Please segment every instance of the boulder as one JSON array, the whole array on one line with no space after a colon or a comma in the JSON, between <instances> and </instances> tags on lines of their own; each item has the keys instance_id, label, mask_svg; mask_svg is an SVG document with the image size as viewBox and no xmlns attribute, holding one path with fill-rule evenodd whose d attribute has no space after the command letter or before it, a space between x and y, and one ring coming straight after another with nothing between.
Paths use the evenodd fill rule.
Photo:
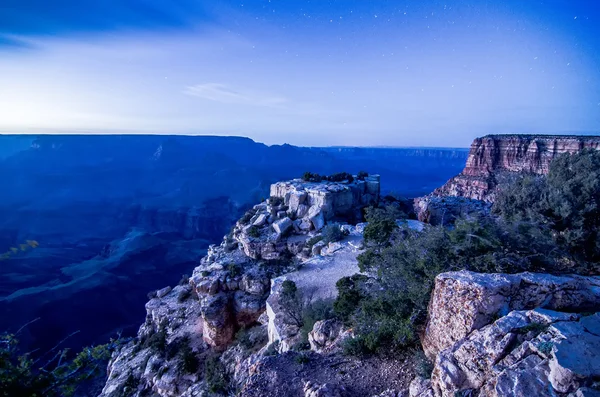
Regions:
<instances>
[{"instance_id":1,"label":"boulder","mask_svg":"<svg viewBox=\"0 0 600 397\"><path fill-rule=\"evenodd\" d=\"M309 381L305 383L304 389L305 397L341 397L345 395L345 389L341 386L330 384L329 383L323 384L319 384Z\"/></svg>"},{"instance_id":2,"label":"boulder","mask_svg":"<svg viewBox=\"0 0 600 397\"><path fill-rule=\"evenodd\" d=\"M408 392L409 397L434 397L433 390L431 386L431 381L420 376L416 376L411 382L409 388L409 394Z\"/></svg>"},{"instance_id":3,"label":"boulder","mask_svg":"<svg viewBox=\"0 0 600 397\"><path fill-rule=\"evenodd\" d=\"M311 350L321 353L325 351L331 351L334 346L339 346L340 342L340 337L343 333L343 324L335 319L328 320L317 321L314 325L312 331L309 332L308 337L309 343L311 347Z\"/></svg>"},{"instance_id":4,"label":"boulder","mask_svg":"<svg viewBox=\"0 0 600 397\"><path fill-rule=\"evenodd\" d=\"M426 354L430 359L434 359L438 353L460 341L472 332L490 323L494 319L502 316L513 310L540 308L564 311L577 311L594 310L600 306L600 277L566 276L555 276L544 274L525 273L512 275L500 274L482 274L465 271L439 274L436 278L434 290L429 304L427 325L423 339L423 347Z\"/></svg>"},{"instance_id":5,"label":"boulder","mask_svg":"<svg viewBox=\"0 0 600 397\"><path fill-rule=\"evenodd\" d=\"M327 245L322 241L318 241L320 242L315 243L312 248L311 251L312 256L321 255L323 248Z\"/></svg>"},{"instance_id":6,"label":"boulder","mask_svg":"<svg viewBox=\"0 0 600 397\"><path fill-rule=\"evenodd\" d=\"M253 226L260 227L264 226L267 222L268 218L268 215L264 213L260 214L259 214L256 219L253 223Z\"/></svg>"},{"instance_id":7,"label":"boulder","mask_svg":"<svg viewBox=\"0 0 600 397\"><path fill-rule=\"evenodd\" d=\"M314 229L314 230L319 231L325 226L325 218L322 212L319 210L313 211L315 210L312 209L316 207L312 207L308 214L309 218L310 221Z\"/></svg>"},{"instance_id":8,"label":"boulder","mask_svg":"<svg viewBox=\"0 0 600 397\"><path fill-rule=\"evenodd\" d=\"M307 197L307 193L303 191L294 191L290 193L288 202L289 210L295 213L299 210L300 205L303 205Z\"/></svg>"},{"instance_id":9,"label":"boulder","mask_svg":"<svg viewBox=\"0 0 600 397\"><path fill-rule=\"evenodd\" d=\"M473 332L467 337L437 355L432 376L432 387L437 396L451 396L476 390L479 395L493 397L526 396L555 396L559 394L576 393L583 387L591 383L600 376L600 361L597 354L600 349L600 336L593 333L600 325L598 314L582 318L579 314L557 312L541 309L526 311L513 311L493 323Z\"/></svg>"},{"instance_id":10,"label":"boulder","mask_svg":"<svg viewBox=\"0 0 600 397\"><path fill-rule=\"evenodd\" d=\"M293 227L293 225L292 220L288 217L287 217L273 223L273 227L276 232L278 235L282 235L286 233L289 229Z\"/></svg>"},{"instance_id":11,"label":"boulder","mask_svg":"<svg viewBox=\"0 0 600 397\"><path fill-rule=\"evenodd\" d=\"M169 286L164 288L163 288L157 291L157 296L158 298L162 298L167 295L167 294L171 292L172 288Z\"/></svg>"}]
</instances>

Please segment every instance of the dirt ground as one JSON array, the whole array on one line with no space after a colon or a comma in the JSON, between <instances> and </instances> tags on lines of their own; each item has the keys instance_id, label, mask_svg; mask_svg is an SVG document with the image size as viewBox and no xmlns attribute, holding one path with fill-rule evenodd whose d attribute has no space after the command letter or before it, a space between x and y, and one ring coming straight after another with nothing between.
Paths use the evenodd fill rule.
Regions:
<instances>
[{"instance_id":1,"label":"dirt ground","mask_svg":"<svg viewBox=\"0 0 600 397\"><path fill-rule=\"evenodd\" d=\"M401 354L393 359L380 357L358 358L339 355L321 355L313 353L303 353L289 352L284 354L263 359L255 372L240 394L244 397L263 397L304 396L303 389L305 382L309 380L317 384L331 384L341 386L346 390L341 394L345 397L366 397L375 396L389 389L397 392L407 389L414 376L414 364L409 354ZM302 354L309 358L304 364L298 357Z\"/></svg>"}]
</instances>

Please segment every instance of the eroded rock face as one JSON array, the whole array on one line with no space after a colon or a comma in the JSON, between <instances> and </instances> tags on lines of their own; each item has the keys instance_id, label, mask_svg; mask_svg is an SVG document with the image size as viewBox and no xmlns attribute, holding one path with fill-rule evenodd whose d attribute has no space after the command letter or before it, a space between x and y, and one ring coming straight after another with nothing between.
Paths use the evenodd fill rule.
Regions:
<instances>
[{"instance_id":1,"label":"eroded rock face","mask_svg":"<svg viewBox=\"0 0 600 397\"><path fill-rule=\"evenodd\" d=\"M99 397L143 396L154 393L164 397L199 395L207 390L198 373L188 373L183 370L182 358L180 354L168 355L166 350L173 349L179 350L186 348L198 355L208 349L202 338L202 321L198 301L193 298L193 291L189 285L161 291L160 295L150 300L146 305L147 316L144 324L140 327L137 339L129 342L111 359L108 368L108 379Z\"/></svg>"},{"instance_id":2,"label":"eroded rock face","mask_svg":"<svg viewBox=\"0 0 600 397\"><path fill-rule=\"evenodd\" d=\"M491 324L473 332L466 338L440 353L437 357L432 377L432 388L437 396L453 396L461 392L478 391L480 396L498 397L521 396L554 396L580 392L580 388L591 385L600 374L600 360L597 353L600 349L600 336L595 333L600 325L600 318L598 314L586 317L576 314L537 309L532 311L514 311Z\"/></svg>"},{"instance_id":3,"label":"eroded rock face","mask_svg":"<svg viewBox=\"0 0 600 397\"><path fill-rule=\"evenodd\" d=\"M525 173L543 175L548 173L550 162L558 156L564 153L575 153L587 148L597 150L600 146L600 137L590 136L501 135L490 135L485 137L475 139L472 144L465 168L463 172L435 191L433 195L442 196L457 196L490 202L494 200L494 193L497 186L503 182L508 176L503 174Z\"/></svg>"},{"instance_id":4,"label":"eroded rock face","mask_svg":"<svg viewBox=\"0 0 600 397\"><path fill-rule=\"evenodd\" d=\"M211 248L210 255L206 257L201 265L195 269L190 281L199 297L199 304L203 325L203 339L211 346L221 348L228 345L239 328L255 323L265 309L265 301L268 295L270 286L270 280L267 274L260 268L260 264L251 260L240 251L226 252L223 246Z\"/></svg>"},{"instance_id":5,"label":"eroded rock face","mask_svg":"<svg viewBox=\"0 0 600 397\"><path fill-rule=\"evenodd\" d=\"M444 273L436 277L434 290L428 309L428 321L423 341L423 348L428 357L432 359L440 352L450 347L467 336L472 332L492 322L493 319L507 314L511 311L539 308L544 308L559 311L592 311L600 308L600 277L566 276L555 276L544 274L525 273L512 275L500 274L482 274L465 271Z\"/></svg>"},{"instance_id":6,"label":"eroded rock face","mask_svg":"<svg viewBox=\"0 0 600 397\"><path fill-rule=\"evenodd\" d=\"M539 175L547 175L551 161L563 153L575 153L585 149L600 149L600 136L555 136L533 135L490 135L485 137L475 139L471 147L464 170L430 195L414 199L414 209L419 220L433 224L451 223L456 217L482 211L488 213L490 204L494 202L497 189L510 183L522 174Z\"/></svg>"}]
</instances>

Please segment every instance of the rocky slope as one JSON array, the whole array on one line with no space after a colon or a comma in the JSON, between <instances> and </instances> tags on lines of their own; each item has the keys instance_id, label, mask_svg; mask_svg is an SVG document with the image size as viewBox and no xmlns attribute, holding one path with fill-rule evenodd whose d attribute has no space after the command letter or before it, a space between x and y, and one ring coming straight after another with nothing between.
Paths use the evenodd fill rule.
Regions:
<instances>
[{"instance_id":1,"label":"rocky slope","mask_svg":"<svg viewBox=\"0 0 600 397\"><path fill-rule=\"evenodd\" d=\"M339 243L315 243L321 231L329 222L355 217L360 209L377 201L380 193L379 176L371 176L351 183L308 183L300 180L278 183L271 186L271 197L251 209L241 218L219 246L213 245L186 284L158 291L153 299L146 304L147 317L135 340L130 342L111 360L108 380L101 396L142 395L151 391L161 396L196 395L210 391L211 385L203 378L201 369L213 353L222 352L222 364L231 368L230 374L237 386L242 387L252 376L253 368L268 359L268 346L280 346L274 350L287 351L299 329L290 329L275 299L277 287L283 279L278 277L283 274L294 280L303 291L311 290L315 299L335 298L335 281L358 270L356 258L361 249L361 226L344 225L348 237ZM249 356L233 341L241 329L258 345L259 351ZM189 369L181 349L199 358L199 367ZM313 336L313 340L325 342L326 336Z\"/></svg>"},{"instance_id":2,"label":"rocky slope","mask_svg":"<svg viewBox=\"0 0 600 397\"><path fill-rule=\"evenodd\" d=\"M376 200L379 195L379 178L375 176L352 183L309 183L297 180L271 185L272 197L248 210L219 246L213 245L189 279L178 286L160 289L146 305L147 316L136 337L113 356L108 368L108 379L100 397L135 396L206 396L227 392L246 397L283 396L326 397L340 396L417 397L487 396L492 397L527 396L596 397L600 372L600 277L538 274L481 274L464 271L437 275L428 310L427 325L422 336L422 348L434 364L430 380L416 375L417 359L410 351L395 357L358 358L341 355L341 343L354 333L334 319L317 321L307 335L282 302L284 281L294 281L306 304L336 298L336 280L358 272L357 256L363 251L362 235L364 224L346 224L338 226L347 233L340 242L318 242L324 227L333 222L355 217L357 211ZM408 226L421 231L424 225L412 220ZM299 351L306 337L310 350Z\"/></svg>"},{"instance_id":3,"label":"rocky slope","mask_svg":"<svg viewBox=\"0 0 600 397\"><path fill-rule=\"evenodd\" d=\"M442 274L437 277L429 309L429 318L423 341L424 350L435 363L431 381L424 381L423 395L439 396L474 395L490 397L529 396L596 396L598 391L593 390L600 375L600 277L564 276L560 277L542 274L480 274L462 271Z\"/></svg>"},{"instance_id":4,"label":"rocky slope","mask_svg":"<svg viewBox=\"0 0 600 397\"><path fill-rule=\"evenodd\" d=\"M476 211L485 211L486 203L493 202L497 188L523 174L544 175L548 173L550 162L562 153L573 153L586 149L600 149L600 136L560 136L538 135L489 135L473 140L465 167L462 172L429 195L415 200L415 207L419 220L430 223L439 223L450 222L457 216Z\"/></svg>"}]
</instances>

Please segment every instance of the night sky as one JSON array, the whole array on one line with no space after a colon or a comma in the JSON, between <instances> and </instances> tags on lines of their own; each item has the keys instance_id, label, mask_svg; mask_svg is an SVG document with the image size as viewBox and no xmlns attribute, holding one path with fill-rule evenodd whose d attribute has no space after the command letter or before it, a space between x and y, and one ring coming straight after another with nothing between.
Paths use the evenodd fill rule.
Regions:
<instances>
[{"instance_id":1,"label":"night sky","mask_svg":"<svg viewBox=\"0 0 600 397\"><path fill-rule=\"evenodd\" d=\"M466 147L474 137L492 133L600 133L600 0L565 0L543 1L517 0L409 1L173 0L0 0L0 132L27 133L57 132L72 133L174 133L248 136L260 142L319 146L330 145Z\"/></svg>"}]
</instances>

